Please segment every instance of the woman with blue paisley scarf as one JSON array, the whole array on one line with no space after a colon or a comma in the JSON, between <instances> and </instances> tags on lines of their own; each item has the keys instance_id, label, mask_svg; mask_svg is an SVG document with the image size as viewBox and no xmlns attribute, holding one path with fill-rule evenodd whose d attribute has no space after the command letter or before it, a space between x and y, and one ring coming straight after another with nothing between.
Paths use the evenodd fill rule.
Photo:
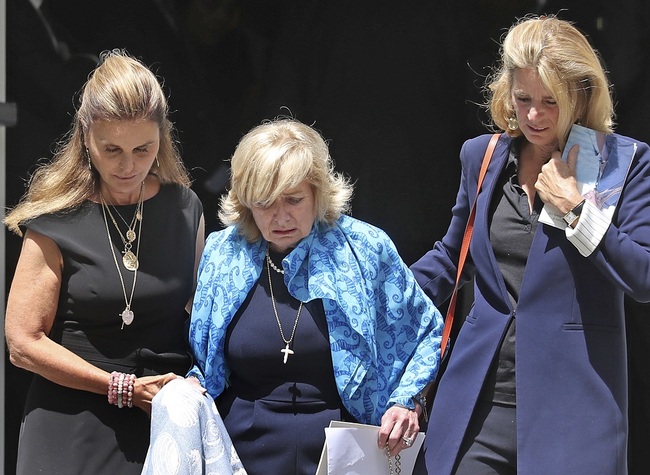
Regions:
<instances>
[{"instance_id":1,"label":"woman with blue paisley scarf","mask_svg":"<svg viewBox=\"0 0 650 475\"><path fill-rule=\"evenodd\" d=\"M422 411L417 395L437 374L443 317L422 291L384 231L346 215L353 190L348 180L334 170L326 142L317 131L293 119L282 118L260 124L242 138L232 158L230 190L221 200L219 217L227 228L209 235L200 264L189 337L197 363L188 375L196 377L214 399L236 450L248 474L315 474L325 437L324 429L332 419L379 425L378 447L389 447L392 456L409 447L418 429Z\"/></svg>"}]
</instances>

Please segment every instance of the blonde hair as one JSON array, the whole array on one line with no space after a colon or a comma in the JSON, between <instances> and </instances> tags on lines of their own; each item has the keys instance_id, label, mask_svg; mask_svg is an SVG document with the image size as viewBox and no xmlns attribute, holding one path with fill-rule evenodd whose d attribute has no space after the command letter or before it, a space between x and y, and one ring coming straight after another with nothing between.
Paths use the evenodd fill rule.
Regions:
<instances>
[{"instance_id":1,"label":"blonde hair","mask_svg":"<svg viewBox=\"0 0 650 475\"><path fill-rule=\"evenodd\" d=\"M191 183L186 169L181 160L175 139L173 125L168 118L168 104L162 88L155 75L142 63L121 50L110 50L102 53L99 65L90 75L81 92L79 104L70 130L58 145L53 158L49 163L39 166L31 177L28 189L18 204L4 219L5 225L18 235L23 235L19 227L28 221L41 215L75 208L94 195L99 190L100 180L98 173L90 167L84 143L84 136L95 121L135 121L150 120L156 122L160 129L160 141L156 164L152 170L162 183L177 183L189 187Z\"/></svg>"},{"instance_id":2,"label":"blonde hair","mask_svg":"<svg viewBox=\"0 0 650 475\"><path fill-rule=\"evenodd\" d=\"M486 106L489 110L492 121L498 128L515 137L522 134L520 129L512 130L508 129L508 119L515 116L512 94L514 70L528 68L536 71L545 87L559 106L558 137L561 148L565 143L571 126L577 122L584 126L607 133L612 133L614 112L609 83L597 52L593 49L586 37L569 22L550 16L529 16L520 20L508 30L501 47L501 59L496 72L488 81L486 88L488 99Z\"/></svg>"},{"instance_id":3,"label":"blonde hair","mask_svg":"<svg viewBox=\"0 0 650 475\"><path fill-rule=\"evenodd\" d=\"M316 221L331 225L344 213L348 211L353 189L347 178L335 171L328 147L321 135L314 129L294 119L282 118L264 122L251 130L240 141L231 159L231 171L230 188L227 194L222 197L220 204L219 217L223 224L237 226L240 233L250 242L258 240L261 234L254 221L251 210L252 206L266 206L272 204L285 190L296 187L305 179L311 184L315 197Z\"/></svg>"}]
</instances>

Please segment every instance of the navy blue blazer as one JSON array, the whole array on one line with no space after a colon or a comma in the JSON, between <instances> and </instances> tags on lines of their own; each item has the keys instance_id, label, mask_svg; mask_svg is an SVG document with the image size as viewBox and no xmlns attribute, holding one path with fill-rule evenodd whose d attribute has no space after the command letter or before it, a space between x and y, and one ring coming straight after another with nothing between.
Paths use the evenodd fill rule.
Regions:
<instances>
[{"instance_id":1,"label":"navy blue blazer","mask_svg":"<svg viewBox=\"0 0 650 475\"><path fill-rule=\"evenodd\" d=\"M626 475L627 414L626 351L623 300L624 292L639 301L650 301L650 150L647 144L614 134L609 137L611 153L636 151L613 221L595 251L584 258L568 240L563 230L540 223L533 240L522 283L516 316L517 468L521 474ZM498 144L478 198L475 226L464 281L474 276L474 303L455 341L447 369L440 382L425 440L425 454L429 474L443 475L451 472L481 389L513 312L489 239L488 212L498 177L506 164L512 140L503 134ZM490 135L483 135L465 142L461 151L462 177L449 228L445 236L412 267L416 279L436 304L441 305L451 294L456 276L456 266L465 226L476 193L478 172Z\"/></svg>"}]
</instances>

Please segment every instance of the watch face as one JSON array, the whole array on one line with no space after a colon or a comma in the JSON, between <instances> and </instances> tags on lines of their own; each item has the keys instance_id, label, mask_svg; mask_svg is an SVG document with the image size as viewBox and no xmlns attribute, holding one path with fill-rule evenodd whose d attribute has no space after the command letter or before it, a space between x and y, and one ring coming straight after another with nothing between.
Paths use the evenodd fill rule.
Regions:
<instances>
[{"instance_id":1,"label":"watch face","mask_svg":"<svg viewBox=\"0 0 650 475\"><path fill-rule=\"evenodd\" d=\"M565 222L569 225L571 225L578 217L573 211L569 211L563 218Z\"/></svg>"},{"instance_id":2,"label":"watch face","mask_svg":"<svg viewBox=\"0 0 650 475\"><path fill-rule=\"evenodd\" d=\"M561 218L564 219L564 222L570 225L577 217L574 213L570 211Z\"/></svg>"},{"instance_id":3,"label":"watch face","mask_svg":"<svg viewBox=\"0 0 650 475\"><path fill-rule=\"evenodd\" d=\"M580 216L585 200L583 200L583 201L570 210L563 216L563 220L569 225L573 224L574 221Z\"/></svg>"}]
</instances>

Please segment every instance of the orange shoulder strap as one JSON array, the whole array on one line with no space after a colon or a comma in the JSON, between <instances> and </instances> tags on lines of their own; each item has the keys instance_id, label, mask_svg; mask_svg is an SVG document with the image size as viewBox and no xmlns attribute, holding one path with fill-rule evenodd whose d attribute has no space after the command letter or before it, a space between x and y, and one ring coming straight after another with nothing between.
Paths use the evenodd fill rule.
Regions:
<instances>
[{"instance_id":1,"label":"orange shoulder strap","mask_svg":"<svg viewBox=\"0 0 650 475\"><path fill-rule=\"evenodd\" d=\"M492 136L486 150L482 163L478 178L476 195L471 210L465 230L460 252L455 285L450 300L445 320L441 343L441 353L440 360L442 361L444 355L449 345L449 340L453 324L460 279L467 256L472 235L476 211L476 202L489 164L501 134L496 133Z\"/></svg>"}]
</instances>

